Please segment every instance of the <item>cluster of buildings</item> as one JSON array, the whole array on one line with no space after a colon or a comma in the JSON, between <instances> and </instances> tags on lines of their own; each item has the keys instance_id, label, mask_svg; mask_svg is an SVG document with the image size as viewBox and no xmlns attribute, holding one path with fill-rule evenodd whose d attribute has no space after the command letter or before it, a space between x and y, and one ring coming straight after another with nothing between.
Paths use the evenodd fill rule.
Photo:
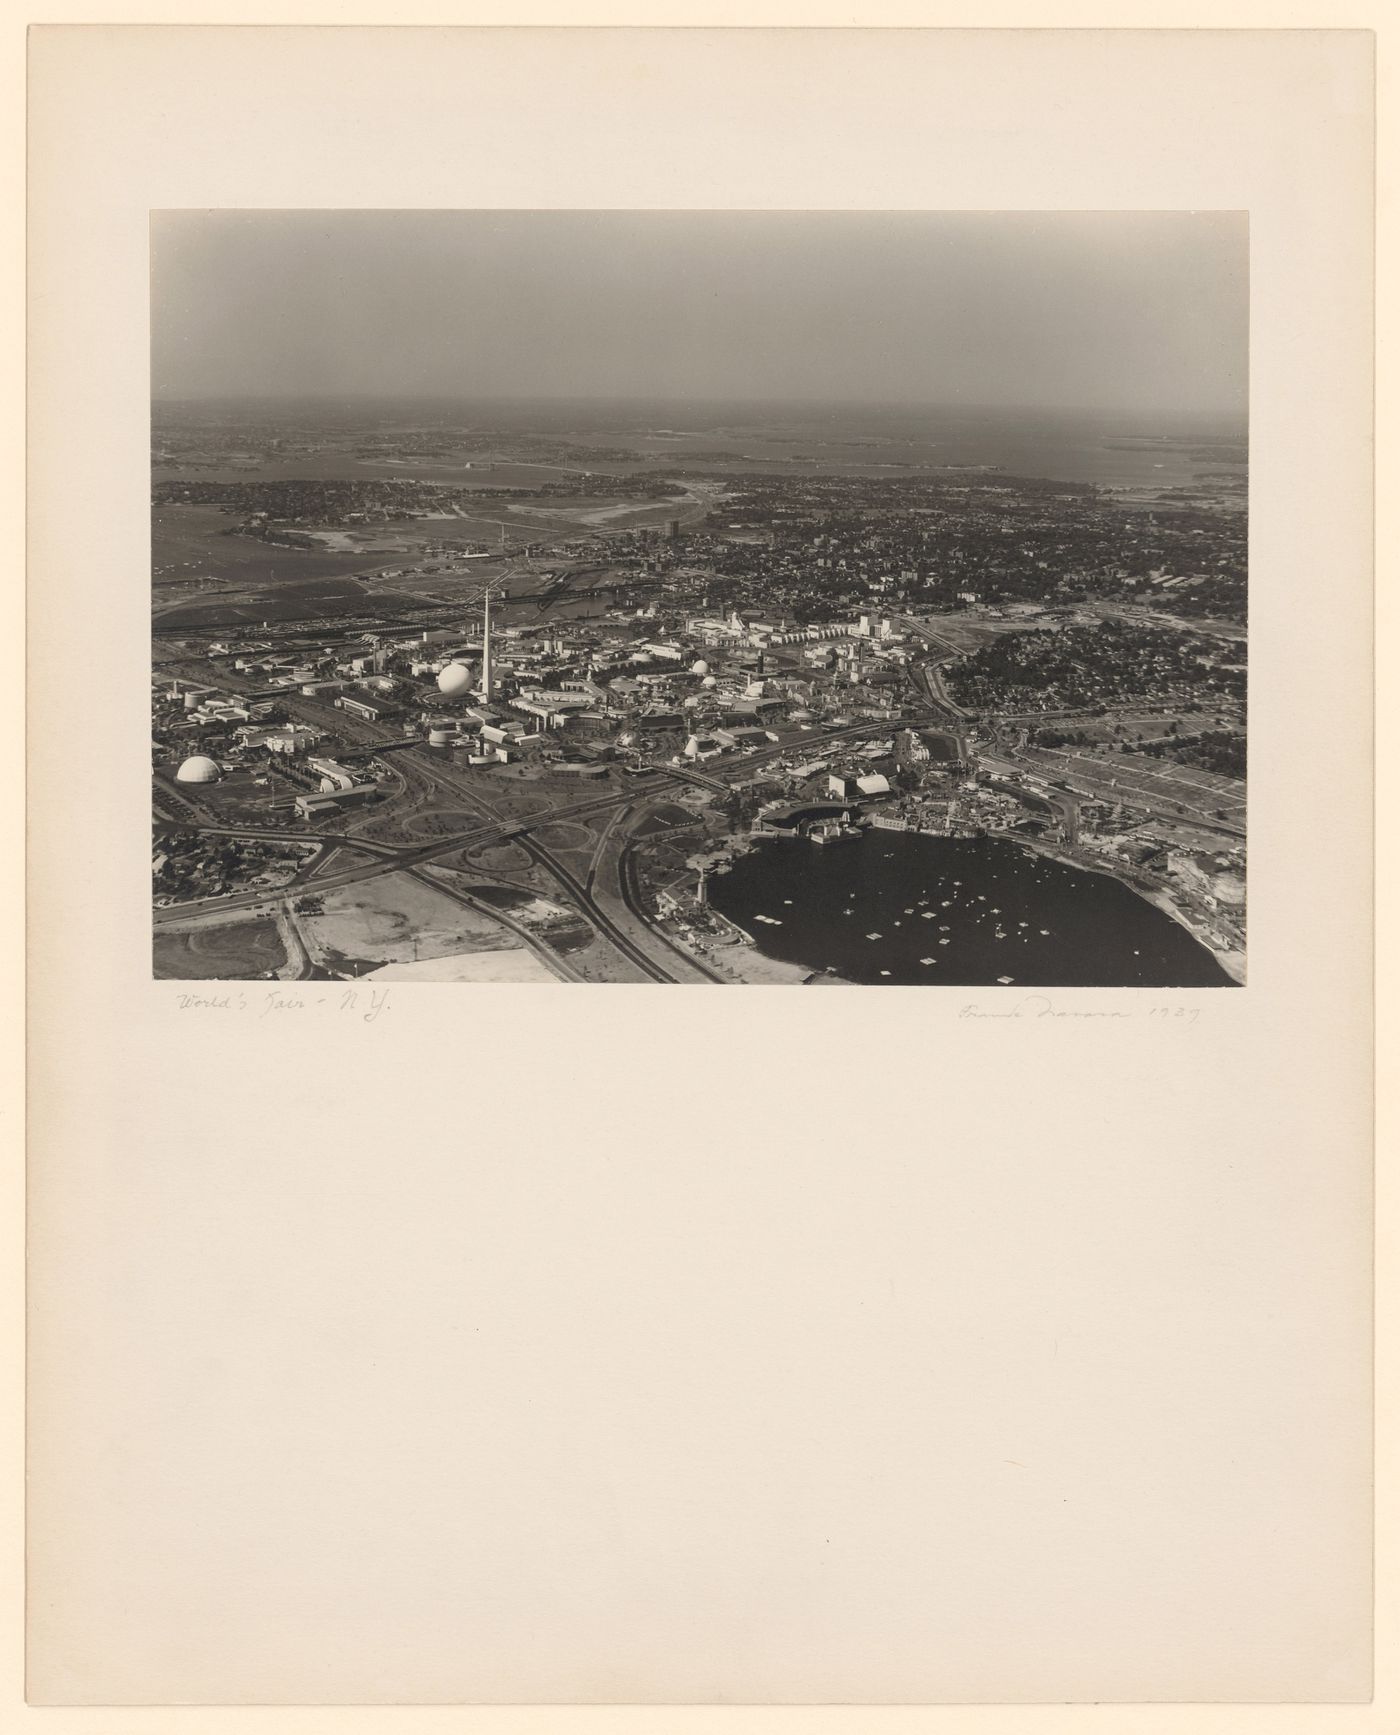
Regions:
<instances>
[{"instance_id":1,"label":"cluster of buildings","mask_svg":"<svg viewBox=\"0 0 1400 1735\"><path fill-rule=\"evenodd\" d=\"M838 621L799 629L788 619L730 610L674 617L667 632L655 629L668 618L655 605L636 614L616 610L599 620L567 627L509 626L455 644L446 632L423 636L436 642L389 649L391 669L400 655L421 699L430 679L436 683L435 701L416 715L432 746L456 746L474 736L482 762L534 749L565 758L610 748L623 756L659 749L694 762L771 745L778 724L816 725L831 713L837 691L848 706L872 683L887 689L863 692L879 713L893 714L889 686L900 684L895 662L904 642L889 620Z\"/></svg>"},{"instance_id":2,"label":"cluster of buildings","mask_svg":"<svg viewBox=\"0 0 1400 1735\"><path fill-rule=\"evenodd\" d=\"M1036 631L1000 633L952 668L948 682L960 703L982 710L1012 712L1080 711L1135 702L1236 706L1243 703L1247 675L1236 648L1227 642L1140 621L1096 620L1089 624L1073 624L1052 635Z\"/></svg>"},{"instance_id":3,"label":"cluster of buildings","mask_svg":"<svg viewBox=\"0 0 1400 1735\"><path fill-rule=\"evenodd\" d=\"M1174 608L1235 618L1245 607L1247 528L1242 512L1212 510L1203 489L1198 499L1127 500L1087 485L1012 476L931 471L903 476L734 476L723 505L730 529L755 533L757 545L718 538L704 548L719 573L751 574L765 594L796 606L883 597L906 606L951 607L959 596L997 605L1012 601L1067 602L1160 593L1162 580L1177 580L1167 591Z\"/></svg>"},{"instance_id":4,"label":"cluster of buildings","mask_svg":"<svg viewBox=\"0 0 1400 1735\"><path fill-rule=\"evenodd\" d=\"M869 612L803 624L784 611L651 603L639 609L614 608L586 619L502 622L487 597L478 629L431 625L404 632L381 630L305 643L305 632L221 639L208 646L209 659L239 688L166 678L156 694L154 753L168 771L198 754L211 765L210 778L243 768L274 778L300 817L310 820L375 797L375 777L346 768L333 715L337 711L404 741L416 739L473 768L533 760L559 774L598 776L608 764L662 759L681 766L768 756L786 732L822 730L863 720L894 725L906 703L909 640L891 615ZM929 749L909 734L899 759L888 741L877 754L793 754L752 780L755 793L800 791L813 779L841 775L864 800L893 795L895 770L927 764Z\"/></svg>"},{"instance_id":5,"label":"cluster of buildings","mask_svg":"<svg viewBox=\"0 0 1400 1735\"><path fill-rule=\"evenodd\" d=\"M305 848L256 839L220 839L211 847L209 840L191 833L167 832L152 852L152 879L154 900L158 908L186 900L280 887L290 882L305 856Z\"/></svg>"}]
</instances>

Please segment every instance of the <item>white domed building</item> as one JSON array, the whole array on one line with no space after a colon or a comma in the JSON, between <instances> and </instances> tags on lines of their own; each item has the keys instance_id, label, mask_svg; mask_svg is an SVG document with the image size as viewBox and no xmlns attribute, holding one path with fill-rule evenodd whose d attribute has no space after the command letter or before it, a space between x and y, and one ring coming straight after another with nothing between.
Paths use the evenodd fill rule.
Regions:
<instances>
[{"instance_id":1,"label":"white domed building","mask_svg":"<svg viewBox=\"0 0 1400 1735\"><path fill-rule=\"evenodd\" d=\"M698 659L692 664L690 672L695 676L702 677L709 675L710 671L708 663L703 659Z\"/></svg>"},{"instance_id":2,"label":"white domed building","mask_svg":"<svg viewBox=\"0 0 1400 1735\"><path fill-rule=\"evenodd\" d=\"M220 768L214 760L204 755L194 755L185 759L176 771L176 780L183 783L210 783L218 781L221 775Z\"/></svg>"},{"instance_id":3,"label":"white domed building","mask_svg":"<svg viewBox=\"0 0 1400 1735\"><path fill-rule=\"evenodd\" d=\"M708 675L703 678L701 684L704 689L711 690L717 687L718 683L717 678L712 675Z\"/></svg>"},{"instance_id":4,"label":"white domed building","mask_svg":"<svg viewBox=\"0 0 1400 1735\"><path fill-rule=\"evenodd\" d=\"M473 679L470 669L464 663L453 661L442 669L437 678L437 685L440 692L444 697L451 699L464 697L472 691Z\"/></svg>"}]
</instances>

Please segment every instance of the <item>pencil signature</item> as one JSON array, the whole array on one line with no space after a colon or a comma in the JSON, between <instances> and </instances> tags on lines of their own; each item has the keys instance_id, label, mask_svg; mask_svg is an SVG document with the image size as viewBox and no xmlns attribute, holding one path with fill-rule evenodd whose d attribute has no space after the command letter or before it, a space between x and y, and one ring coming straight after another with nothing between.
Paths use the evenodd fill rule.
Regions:
<instances>
[{"instance_id":1,"label":"pencil signature","mask_svg":"<svg viewBox=\"0 0 1400 1735\"><path fill-rule=\"evenodd\" d=\"M1199 1006L1174 1005L1155 1005L1143 1008L1113 1007L1058 1007L1048 995L1031 993L1006 1006L988 1007L966 1002L960 1009L959 1018L988 1019L1130 1020L1140 1018L1187 1023L1195 1023L1200 1016Z\"/></svg>"}]
</instances>

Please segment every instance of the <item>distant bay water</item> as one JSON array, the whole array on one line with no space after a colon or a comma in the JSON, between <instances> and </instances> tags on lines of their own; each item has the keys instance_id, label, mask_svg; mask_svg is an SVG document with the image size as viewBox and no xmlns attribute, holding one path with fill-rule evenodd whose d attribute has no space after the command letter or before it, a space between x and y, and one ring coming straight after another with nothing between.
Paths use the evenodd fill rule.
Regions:
<instances>
[{"instance_id":1,"label":"distant bay water","mask_svg":"<svg viewBox=\"0 0 1400 1735\"><path fill-rule=\"evenodd\" d=\"M298 478L402 480L406 476L470 489L552 482L559 476L555 463L587 464L590 447L599 449L594 468L624 476L636 469L692 468L717 473L831 474L875 478L925 471L969 470L1117 488L1179 488L1210 474L1244 476L1247 463L1247 433L1240 422L1186 423L1137 417L1016 410L838 405L668 404L416 404L411 401L364 404L365 426L388 432L432 426L453 429L449 452L415 459L371 457L355 442L289 456L280 451L186 470L156 462L153 480L241 482ZM484 455L522 432L559 441L550 461L522 465ZM265 415L297 422L291 406L269 406ZM606 455L619 449L636 454L635 463L618 463ZM476 454L472 469L463 468L469 446Z\"/></svg>"}]
</instances>

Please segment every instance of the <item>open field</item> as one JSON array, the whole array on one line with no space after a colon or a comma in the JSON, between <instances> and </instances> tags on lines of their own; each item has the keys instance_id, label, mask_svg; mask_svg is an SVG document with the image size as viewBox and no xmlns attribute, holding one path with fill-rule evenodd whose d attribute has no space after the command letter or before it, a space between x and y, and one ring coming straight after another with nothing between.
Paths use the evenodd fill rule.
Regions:
<instances>
[{"instance_id":1,"label":"open field","mask_svg":"<svg viewBox=\"0 0 1400 1735\"><path fill-rule=\"evenodd\" d=\"M514 514L553 525L557 533L573 528L615 528L634 525L662 523L674 516L682 515L681 508L693 507L694 501L680 496L659 500L620 497L600 499L596 496L587 496L562 504L556 498L508 504L507 510Z\"/></svg>"},{"instance_id":2,"label":"open field","mask_svg":"<svg viewBox=\"0 0 1400 1735\"><path fill-rule=\"evenodd\" d=\"M559 534L562 526L539 526L505 515L410 520L344 535L342 545L316 548L282 547L256 537L223 533L237 522L235 517L208 506L165 505L152 511L152 582L158 607L163 593L188 608L202 607L207 591L209 608L241 600L249 591L279 591L300 585L305 603L314 601L318 593L307 581L321 581L327 600L343 601L371 594L353 581L353 574L374 575L379 569L461 559L464 544L499 544L503 525L511 547L541 534ZM302 607L293 612L263 610L271 617L293 619L328 611ZM396 600L376 590L373 598L396 607ZM437 553L429 544L447 544L446 552ZM486 577L489 561L482 559L479 572ZM181 588L190 586L199 587L186 597ZM209 624L200 618L187 624Z\"/></svg>"},{"instance_id":3,"label":"open field","mask_svg":"<svg viewBox=\"0 0 1400 1735\"><path fill-rule=\"evenodd\" d=\"M376 597L372 605L367 595L357 589L312 598L302 594L263 593L259 595L246 592L224 601L199 603L171 611L160 619L161 630L168 634L217 631L240 627L256 627L265 622L289 623L334 620L343 618L387 615L414 607L410 600Z\"/></svg>"},{"instance_id":4,"label":"open field","mask_svg":"<svg viewBox=\"0 0 1400 1735\"><path fill-rule=\"evenodd\" d=\"M304 870L305 876L299 883L313 891L317 891L316 882L317 878L333 872L338 873L368 865L376 858L369 853L344 844L335 843L324 846L324 852L309 865L309 870Z\"/></svg>"},{"instance_id":5,"label":"open field","mask_svg":"<svg viewBox=\"0 0 1400 1735\"><path fill-rule=\"evenodd\" d=\"M483 823L481 813L465 809L448 809L438 808L406 813L400 805L379 828L381 835L396 842L406 840L418 841L451 836L472 830Z\"/></svg>"},{"instance_id":6,"label":"open field","mask_svg":"<svg viewBox=\"0 0 1400 1735\"><path fill-rule=\"evenodd\" d=\"M970 613L923 616L920 623L934 640L971 654L992 640L1011 634L1051 630L1046 622L1029 617L989 618Z\"/></svg>"},{"instance_id":7,"label":"open field","mask_svg":"<svg viewBox=\"0 0 1400 1735\"><path fill-rule=\"evenodd\" d=\"M280 583L299 578L319 578L345 575L370 564L362 553L280 548L254 537L222 534L238 522L237 517L212 506L174 504L152 508L152 581L157 590L163 586L207 577L226 582L264 584Z\"/></svg>"},{"instance_id":8,"label":"open field","mask_svg":"<svg viewBox=\"0 0 1400 1735\"><path fill-rule=\"evenodd\" d=\"M520 873L529 871L533 865L533 859L520 844L508 840L499 842L489 842L472 847L463 858L474 869L482 869L495 873Z\"/></svg>"},{"instance_id":9,"label":"open field","mask_svg":"<svg viewBox=\"0 0 1400 1735\"><path fill-rule=\"evenodd\" d=\"M387 566L428 563L498 547L503 537L509 546L580 530L665 522L670 516L692 514L696 504L692 498L656 499L625 494L566 497L518 492L507 498L484 498L477 502L460 502L438 514L369 525L327 525L308 532L325 540L320 548L281 547L258 537L232 533L240 517L208 504L166 503L152 508L152 578L156 589L199 580L262 585L280 584L299 579L337 577Z\"/></svg>"},{"instance_id":10,"label":"open field","mask_svg":"<svg viewBox=\"0 0 1400 1735\"><path fill-rule=\"evenodd\" d=\"M154 934L154 974L157 979L228 980L258 979L283 968L288 958L276 921L270 916L261 916L213 925L198 924L182 932L163 927Z\"/></svg>"},{"instance_id":11,"label":"open field","mask_svg":"<svg viewBox=\"0 0 1400 1735\"><path fill-rule=\"evenodd\" d=\"M250 770L240 769L225 774L216 784L174 785L177 795L191 789L195 802L218 822L265 825L272 822L273 812L280 807L284 812L299 791L280 778L271 777L267 786L258 784ZM171 765L168 775L173 778L175 766ZM290 849L289 854L300 853Z\"/></svg>"},{"instance_id":12,"label":"open field","mask_svg":"<svg viewBox=\"0 0 1400 1735\"><path fill-rule=\"evenodd\" d=\"M409 963L483 951L511 950L515 943L500 925L406 874L392 873L322 894L322 913L301 916L309 948L320 964L361 974L379 965Z\"/></svg>"},{"instance_id":13,"label":"open field","mask_svg":"<svg viewBox=\"0 0 1400 1735\"><path fill-rule=\"evenodd\" d=\"M526 947L462 953L417 961L392 963L367 972L367 979L388 982L469 982L490 983L557 982L556 976Z\"/></svg>"},{"instance_id":14,"label":"open field","mask_svg":"<svg viewBox=\"0 0 1400 1735\"><path fill-rule=\"evenodd\" d=\"M256 625L265 621L289 623L358 615L391 616L415 608L414 596L370 590L354 578L345 577L294 579L254 587L249 585L207 587L198 594L158 606L154 621L164 635L179 635L196 631L213 631L226 626Z\"/></svg>"},{"instance_id":15,"label":"open field","mask_svg":"<svg viewBox=\"0 0 1400 1735\"><path fill-rule=\"evenodd\" d=\"M556 852L591 850L595 842L595 834L589 826L574 821L560 821L545 826L532 833L537 841L547 849Z\"/></svg>"},{"instance_id":16,"label":"open field","mask_svg":"<svg viewBox=\"0 0 1400 1735\"><path fill-rule=\"evenodd\" d=\"M640 840L681 827L692 827L696 822L696 815L693 810L674 802L666 802L650 808L632 829L634 836Z\"/></svg>"}]
</instances>

